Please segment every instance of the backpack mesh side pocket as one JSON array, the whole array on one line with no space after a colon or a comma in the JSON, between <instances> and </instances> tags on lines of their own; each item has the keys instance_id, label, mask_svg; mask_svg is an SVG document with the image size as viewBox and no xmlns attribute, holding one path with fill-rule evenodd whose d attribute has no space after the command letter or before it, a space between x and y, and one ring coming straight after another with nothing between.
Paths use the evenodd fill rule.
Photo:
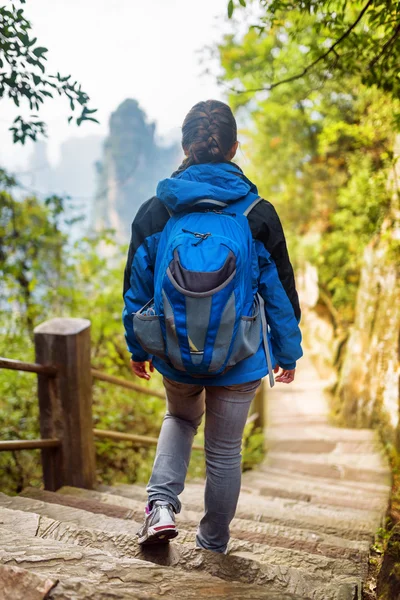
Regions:
<instances>
[{"instance_id":1,"label":"backpack mesh side pocket","mask_svg":"<svg viewBox=\"0 0 400 600\"><path fill-rule=\"evenodd\" d=\"M153 300L133 315L133 327L135 335L142 348L149 354L157 356L165 360L165 346L160 323L160 316L153 314L146 314L146 310L152 306Z\"/></svg>"},{"instance_id":2,"label":"backpack mesh side pocket","mask_svg":"<svg viewBox=\"0 0 400 600\"><path fill-rule=\"evenodd\" d=\"M258 301L256 300L253 307L253 315L249 316L243 316L240 318L238 330L234 342L230 358L227 364L227 367L231 367L243 360L253 355L257 352L261 342L262 328L260 308Z\"/></svg>"}]
</instances>

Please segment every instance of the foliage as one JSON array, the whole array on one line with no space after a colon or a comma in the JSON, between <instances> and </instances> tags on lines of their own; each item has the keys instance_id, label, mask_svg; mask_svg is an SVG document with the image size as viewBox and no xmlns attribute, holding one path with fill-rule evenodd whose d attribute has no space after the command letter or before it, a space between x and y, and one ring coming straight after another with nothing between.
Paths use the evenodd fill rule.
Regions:
<instances>
[{"instance_id":1,"label":"foliage","mask_svg":"<svg viewBox=\"0 0 400 600\"><path fill-rule=\"evenodd\" d=\"M317 260L320 286L331 295L333 305L340 311L342 321L349 322L353 321L355 299L358 287L363 255L362 250L379 230L390 203L390 199L386 187L386 171L373 172L369 156L356 155L349 160L349 180L347 186L337 192L337 208L330 218L330 226L321 239L319 256Z\"/></svg>"},{"instance_id":2,"label":"foliage","mask_svg":"<svg viewBox=\"0 0 400 600\"><path fill-rule=\"evenodd\" d=\"M62 200L54 196L46 200L45 208L35 197L27 197L24 202L16 202L9 193L0 191L0 237L1 241L0 254L0 278L7 283L0 293L0 302L9 304L19 316L19 326L27 329L28 333L32 334L34 323L44 317L43 307L55 301L48 297L54 294L60 274L63 269L62 250L66 237L61 233L57 220L62 208ZM41 243L36 243L39 238Z\"/></svg>"},{"instance_id":3,"label":"foliage","mask_svg":"<svg viewBox=\"0 0 400 600\"><path fill-rule=\"evenodd\" d=\"M11 193L17 182L1 171L0 177L0 274L3 284L0 291L0 355L21 360L34 361L32 331L34 326L49 317L66 316L89 318L91 322L92 354L92 366L112 374L128 378L131 374L128 354L125 349L121 316L122 301L121 292L125 248L117 248L110 231L80 241L71 246L65 233L64 199L54 197L43 203L31 196L17 201ZM157 437L165 410L165 402L151 396L151 387L158 389L162 386L160 375L155 374L148 385L149 395L135 394L105 383L94 383L93 414L96 428L131 432ZM39 428L36 377L28 373L0 370L0 438L5 439L34 439L40 437ZM136 447L129 443L118 443L101 440L96 442L98 480L105 483L147 481L154 457L155 448ZM18 492L28 485L41 485L40 452L0 452L0 489L4 492ZM204 476L204 455L194 450L188 476ZM114 249L114 259L106 258L105 247ZM202 429L198 434L201 441Z\"/></svg>"},{"instance_id":4,"label":"foliage","mask_svg":"<svg viewBox=\"0 0 400 600\"><path fill-rule=\"evenodd\" d=\"M245 8L246 4L258 7L252 29L261 35L273 32L278 28L284 28L287 38L295 41L299 38L300 29L293 27L292 16L295 11L302 17L312 16L316 43L302 46L302 61L289 64L285 74L270 73L263 86L251 88L244 86L240 90L259 89L270 90L287 82L292 82L305 76L312 75L318 78L356 76L367 86L375 85L396 97L400 97L400 81L398 75L398 58L400 51L400 14L399 3L395 0L357 0L350 2L346 0L255 0L249 2L228 0L228 16L232 18L235 8Z\"/></svg>"},{"instance_id":5,"label":"foliage","mask_svg":"<svg viewBox=\"0 0 400 600\"><path fill-rule=\"evenodd\" d=\"M9 97L18 108L22 102L28 105L33 114L27 119L20 115L16 117L10 129L13 135L13 141L24 143L28 137L35 141L39 135L46 135L46 123L39 118L39 112L46 99L51 98L56 94L67 99L72 112L79 108L79 114L75 119L78 126L84 121L90 121L99 122L92 116L97 110L88 108L89 96L82 89L80 84L72 79L71 75L49 74L45 65L47 49L39 45L32 32L31 24L26 18L22 7L18 8L17 3L13 3L8 6L0 6L0 98ZM26 0L19 0L19 4L23 5ZM72 114L68 120L73 120Z\"/></svg>"},{"instance_id":6,"label":"foliage","mask_svg":"<svg viewBox=\"0 0 400 600\"><path fill-rule=\"evenodd\" d=\"M243 471L250 470L263 461L265 455L264 448L264 434L261 428L252 428L255 426L250 423L245 426L242 449L242 465Z\"/></svg>"},{"instance_id":7,"label":"foliage","mask_svg":"<svg viewBox=\"0 0 400 600\"><path fill-rule=\"evenodd\" d=\"M92 358L94 366L112 373L129 374L129 362L124 343L120 316L122 301L121 297L122 265L119 260L112 265L100 254L101 246L113 243L109 233L82 240L71 247L65 234L64 203L61 198L51 198L43 204L31 196L17 201L9 189L4 189L4 185L16 183L3 175L3 189L0 193L0 230L1 248L0 273L3 283L0 294L0 355L23 360L33 360L34 354L31 338L33 326L52 316L76 316L90 318L92 325ZM36 384L34 375L0 370L0 407L1 435L2 439L34 438L39 436ZM153 411L152 399L145 397L134 401L125 394L116 392L115 388L95 386L94 403L94 420L99 427L108 426L113 419L119 423L118 429L128 430L133 422L139 421L141 430L153 430L161 423L161 406L150 415L144 408L147 401ZM39 453L20 453L4 453L0 455L0 486L2 490L18 491L29 482L38 484L40 480ZM106 443L98 442L99 471L117 469L121 465L127 465L127 476L132 478L135 471L129 466L140 456L151 456L149 451L136 451L130 454L123 448L116 448L106 456L104 450Z\"/></svg>"},{"instance_id":8,"label":"foliage","mask_svg":"<svg viewBox=\"0 0 400 600\"><path fill-rule=\"evenodd\" d=\"M400 107L398 102L376 87L365 87L355 75L335 79L328 78L318 81L312 72L302 78L255 96L231 93L230 100L237 109L250 113L251 120L245 132L244 153L251 152L246 170L259 186L262 196L271 200L279 212L290 240L295 261L299 265L308 259L318 266L321 292L340 318L344 327L353 320L355 299L363 250L365 246L379 230L390 202L386 183L393 158L393 144L395 132L395 116ZM227 35L219 48L224 81L247 89L260 88L273 76L280 80L290 68L297 69L303 60L304 48L319 47L321 30L315 31L316 17L292 11L283 24L274 23L274 29L258 32L251 28L241 39Z\"/></svg>"}]
</instances>

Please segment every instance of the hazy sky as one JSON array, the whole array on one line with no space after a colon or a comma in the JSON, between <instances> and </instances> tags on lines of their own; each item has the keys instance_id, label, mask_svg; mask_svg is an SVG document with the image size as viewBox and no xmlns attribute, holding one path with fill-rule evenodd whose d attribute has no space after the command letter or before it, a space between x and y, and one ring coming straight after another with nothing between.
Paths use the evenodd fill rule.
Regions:
<instances>
[{"instance_id":1,"label":"hazy sky","mask_svg":"<svg viewBox=\"0 0 400 600\"><path fill-rule=\"evenodd\" d=\"M159 134L163 135L180 125L186 113L195 102L212 97L222 99L223 93L212 76L200 76L205 67L199 64L199 50L220 39L226 27L225 19L227 0L28 0L25 10L40 44L48 48L48 68L65 74L70 74L79 81L91 97L91 105L97 108L100 125L84 124L79 128L67 125L68 106L65 101L49 101L40 112L48 124L51 158L55 160L60 142L73 135L106 134L109 114L127 97L136 98L152 120L157 120ZM0 163L15 169L23 167L31 147L24 149L11 143L11 136L7 129L17 113L15 106L7 101L0 101Z\"/></svg>"}]
</instances>

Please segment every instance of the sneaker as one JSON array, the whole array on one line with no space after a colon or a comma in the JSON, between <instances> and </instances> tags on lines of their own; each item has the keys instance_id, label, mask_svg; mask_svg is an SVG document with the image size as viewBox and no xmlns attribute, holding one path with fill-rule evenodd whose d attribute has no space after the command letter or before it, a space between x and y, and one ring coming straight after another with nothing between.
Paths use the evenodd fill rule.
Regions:
<instances>
[{"instance_id":1,"label":"sneaker","mask_svg":"<svg viewBox=\"0 0 400 600\"><path fill-rule=\"evenodd\" d=\"M168 543L170 539L175 538L178 534L175 522L175 514L172 505L166 501L159 500L154 502L152 509L150 510L148 504L145 509L145 515L146 515L144 523L137 533L138 538L138 542L140 545L161 543Z\"/></svg>"}]
</instances>

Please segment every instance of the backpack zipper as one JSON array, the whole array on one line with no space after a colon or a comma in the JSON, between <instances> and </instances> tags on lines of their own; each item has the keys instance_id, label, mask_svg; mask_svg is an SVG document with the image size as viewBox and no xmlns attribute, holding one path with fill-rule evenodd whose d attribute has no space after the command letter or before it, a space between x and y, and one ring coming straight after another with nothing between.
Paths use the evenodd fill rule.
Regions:
<instances>
[{"instance_id":1,"label":"backpack zipper","mask_svg":"<svg viewBox=\"0 0 400 600\"><path fill-rule=\"evenodd\" d=\"M211 233L204 233L194 232L182 228L182 232L184 233L188 233L196 237L197 238L199 238L199 241L191 245L196 246L197 246L206 239L212 235Z\"/></svg>"},{"instance_id":2,"label":"backpack zipper","mask_svg":"<svg viewBox=\"0 0 400 600\"><path fill-rule=\"evenodd\" d=\"M203 212L207 213L212 212L215 214L226 215L234 217L236 217L236 213L226 212L220 210L214 209L207 209Z\"/></svg>"}]
</instances>

